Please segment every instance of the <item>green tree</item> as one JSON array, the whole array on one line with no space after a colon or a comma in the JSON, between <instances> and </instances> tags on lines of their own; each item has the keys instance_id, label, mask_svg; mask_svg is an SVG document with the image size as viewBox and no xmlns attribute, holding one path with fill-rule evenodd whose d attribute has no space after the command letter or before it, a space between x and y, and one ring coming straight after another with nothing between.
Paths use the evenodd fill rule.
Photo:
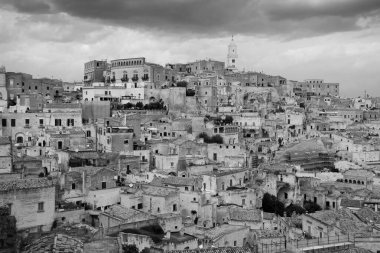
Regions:
<instances>
[{"instance_id":1,"label":"green tree","mask_svg":"<svg viewBox=\"0 0 380 253\"><path fill-rule=\"evenodd\" d=\"M318 204L311 201L305 201L304 203L304 207L308 213L316 213L314 212L322 210L321 206L318 205Z\"/></svg>"},{"instance_id":2,"label":"green tree","mask_svg":"<svg viewBox=\"0 0 380 253\"><path fill-rule=\"evenodd\" d=\"M226 115L224 121L225 124L231 124L233 121L233 117L229 115Z\"/></svg>"},{"instance_id":3,"label":"green tree","mask_svg":"<svg viewBox=\"0 0 380 253\"><path fill-rule=\"evenodd\" d=\"M300 215L301 214L305 213L306 211L303 207L295 204L290 204L289 206L285 208L285 211L288 217L290 217L295 211L295 213Z\"/></svg>"},{"instance_id":4,"label":"green tree","mask_svg":"<svg viewBox=\"0 0 380 253\"><path fill-rule=\"evenodd\" d=\"M283 216L284 210L285 210L284 205L282 202L277 199L277 197L268 193L265 193L263 197L262 203L262 207L264 212L275 213L281 216Z\"/></svg>"},{"instance_id":5,"label":"green tree","mask_svg":"<svg viewBox=\"0 0 380 253\"><path fill-rule=\"evenodd\" d=\"M130 245L123 245L122 249L123 251L123 253L139 253L139 251L136 245L134 244Z\"/></svg>"},{"instance_id":6,"label":"green tree","mask_svg":"<svg viewBox=\"0 0 380 253\"><path fill-rule=\"evenodd\" d=\"M129 109L135 106L135 105L129 102L128 103L124 105L125 110L126 109Z\"/></svg>"},{"instance_id":7,"label":"green tree","mask_svg":"<svg viewBox=\"0 0 380 253\"><path fill-rule=\"evenodd\" d=\"M195 96L195 91L191 89L187 89L186 92L186 96Z\"/></svg>"},{"instance_id":8,"label":"green tree","mask_svg":"<svg viewBox=\"0 0 380 253\"><path fill-rule=\"evenodd\" d=\"M203 132L201 133L200 133L198 137L201 138L203 138L205 143L209 143L210 138L207 133Z\"/></svg>"},{"instance_id":9,"label":"green tree","mask_svg":"<svg viewBox=\"0 0 380 253\"><path fill-rule=\"evenodd\" d=\"M211 143L223 144L223 137L219 135L215 135L211 137L210 142Z\"/></svg>"},{"instance_id":10,"label":"green tree","mask_svg":"<svg viewBox=\"0 0 380 253\"><path fill-rule=\"evenodd\" d=\"M176 83L176 86L179 87L185 87L186 88L188 84L186 81L180 81Z\"/></svg>"},{"instance_id":11,"label":"green tree","mask_svg":"<svg viewBox=\"0 0 380 253\"><path fill-rule=\"evenodd\" d=\"M136 104L136 108L141 109L145 106L144 105L142 102L137 102Z\"/></svg>"}]
</instances>

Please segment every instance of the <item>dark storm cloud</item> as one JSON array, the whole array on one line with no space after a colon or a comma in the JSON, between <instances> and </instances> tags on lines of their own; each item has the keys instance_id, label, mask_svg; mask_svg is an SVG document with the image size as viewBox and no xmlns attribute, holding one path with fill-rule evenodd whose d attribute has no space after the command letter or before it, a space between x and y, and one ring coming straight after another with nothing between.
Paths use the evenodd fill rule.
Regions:
<instances>
[{"instance_id":1,"label":"dark storm cloud","mask_svg":"<svg viewBox=\"0 0 380 253\"><path fill-rule=\"evenodd\" d=\"M13 1L9 0L5 2L20 12L31 13L54 13L63 12L75 17L93 20L104 24L121 26L125 27L186 34L193 33L202 34L206 36L213 36L231 33L266 35L275 35L288 37L311 36L336 32L364 29L357 24L359 18L365 18L378 17L380 12L380 0L245 0L50 0L19 0Z\"/></svg>"},{"instance_id":2,"label":"dark storm cloud","mask_svg":"<svg viewBox=\"0 0 380 253\"><path fill-rule=\"evenodd\" d=\"M53 4L49 2L51 1L45 0L1 0L0 3L4 3L2 4L6 6L11 6L13 7L20 12L28 13L32 14L36 14L49 13L53 11L52 6L53 8Z\"/></svg>"},{"instance_id":3,"label":"dark storm cloud","mask_svg":"<svg viewBox=\"0 0 380 253\"><path fill-rule=\"evenodd\" d=\"M262 4L270 18L276 20L284 20L288 19L299 20L303 20L312 18L333 17L331 16L337 17L354 18L362 15L365 16L378 15L380 10L380 0L323 0L317 1L300 0L296 1L279 1L274 6L272 1L262 1Z\"/></svg>"}]
</instances>

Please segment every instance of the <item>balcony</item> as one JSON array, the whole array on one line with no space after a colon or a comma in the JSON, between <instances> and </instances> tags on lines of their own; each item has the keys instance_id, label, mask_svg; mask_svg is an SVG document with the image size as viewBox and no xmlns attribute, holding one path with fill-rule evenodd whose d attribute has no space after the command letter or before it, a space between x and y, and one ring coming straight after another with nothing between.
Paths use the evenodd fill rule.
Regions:
<instances>
[{"instance_id":1,"label":"balcony","mask_svg":"<svg viewBox=\"0 0 380 253\"><path fill-rule=\"evenodd\" d=\"M32 127L28 124L29 125L25 125L24 128L28 128L28 129Z\"/></svg>"},{"instance_id":2,"label":"balcony","mask_svg":"<svg viewBox=\"0 0 380 253\"><path fill-rule=\"evenodd\" d=\"M38 128L43 129L46 127L43 125L39 125Z\"/></svg>"}]
</instances>

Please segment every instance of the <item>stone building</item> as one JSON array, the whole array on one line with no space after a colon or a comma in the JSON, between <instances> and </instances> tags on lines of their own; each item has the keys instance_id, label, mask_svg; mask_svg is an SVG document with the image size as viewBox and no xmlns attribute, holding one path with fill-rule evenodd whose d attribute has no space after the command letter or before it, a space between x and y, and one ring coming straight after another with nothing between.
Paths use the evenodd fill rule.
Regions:
<instances>
[{"instance_id":1,"label":"stone building","mask_svg":"<svg viewBox=\"0 0 380 253\"><path fill-rule=\"evenodd\" d=\"M30 232L45 231L50 231L52 225L54 220L55 206L55 187L52 180L45 178L32 178L28 179L21 179L5 181L0 181L0 205L9 205L11 215L16 217L17 230L25 230Z\"/></svg>"},{"instance_id":2,"label":"stone building","mask_svg":"<svg viewBox=\"0 0 380 253\"><path fill-rule=\"evenodd\" d=\"M339 83L325 83L323 79L308 79L303 82L297 82L294 87L294 92L302 94L302 96L333 96L339 96Z\"/></svg>"},{"instance_id":3,"label":"stone building","mask_svg":"<svg viewBox=\"0 0 380 253\"><path fill-rule=\"evenodd\" d=\"M105 72L107 68L107 61L101 60L91 60L93 61L86 62L84 65L84 77L83 79L85 83L100 82L104 82L105 80Z\"/></svg>"},{"instance_id":4,"label":"stone building","mask_svg":"<svg viewBox=\"0 0 380 253\"><path fill-rule=\"evenodd\" d=\"M113 79L116 82L129 82L135 85L140 81L160 84L166 81L165 78L165 68L157 64L151 63L146 62L144 56L139 58L131 58L112 60L111 63L111 83Z\"/></svg>"},{"instance_id":5,"label":"stone building","mask_svg":"<svg viewBox=\"0 0 380 253\"><path fill-rule=\"evenodd\" d=\"M12 161L12 145L11 141L9 137L0 137L0 174L5 173L11 173L12 171L13 162Z\"/></svg>"}]
</instances>

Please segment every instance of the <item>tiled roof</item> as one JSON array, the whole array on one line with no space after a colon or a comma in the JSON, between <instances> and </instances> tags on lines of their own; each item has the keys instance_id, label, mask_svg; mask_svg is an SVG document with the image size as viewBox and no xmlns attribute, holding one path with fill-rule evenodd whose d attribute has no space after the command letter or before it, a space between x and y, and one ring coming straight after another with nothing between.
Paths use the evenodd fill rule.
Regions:
<instances>
[{"instance_id":1,"label":"tiled roof","mask_svg":"<svg viewBox=\"0 0 380 253\"><path fill-rule=\"evenodd\" d=\"M28 179L20 179L5 181L0 181L0 192L3 191L19 190L24 189L42 188L49 187L53 187L53 181L46 178L30 178Z\"/></svg>"},{"instance_id":2,"label":"tiled roof","mask_svg":"<svg viewBox=\"0 0 380 253\"><path fill-rule=\"evenodd\" d=\"M25 247L24 253L41 253L50 252L54 253L67 252L83 252L83 242L79 239L62 234L50 234L34 241L30 244Z\"/></svg>"},{"instance_id":3,"label":"tiled roof","mask_svg":"<svg viewBox=\"0 0 380 253\"><path fill-rule=\"evenodd\" d=\"M318 211L314 213L308 215L326 224L339 227L344 233L352 231L361 232L368 232L368 226L358 219L349 209L345 208L337 210L330 210Z\"/></svg>"},{"instance_id":4,"label":"tiled roof","mask_svg":"<svg viewBox=\"0 0 380 253\"><path fill-rule=\"evenodd\" d=\"M230 209L230 218L231 220L242 221L261 221L261 210L255 209L249 209L237 208L234 208Z\"/></svg>"},{"instance_id":5,"label":"tiled roof","mask_svg":"<svg viewBox=\"0 0 380 253\"><path fill-rule=\"evenodd\" d=\"M211 229L208 229L204 231L206 236L207 237L213 240L217 240L221 237L228 234L242 230L249 228L245 226L237 226L233 225L223 224L223 225L215 227Z\"/></svg>"},{"instance_id":6,"label":"tiled roof","mask_svg":"<svg viewBox=\"0 0 380 253\"><path fill-rule=\"evenodd\" d=\"M299 152L303 153L308 152L314 152L312 151L319 152L326 152L326 148L324 147L323 142L319 139L312 139L310 140L304 141L299 143L290 145L290 147L285 151L288 153L295 153Z\"/></svg>"},{"instance_id":7,"label":"tiled roof","mask_svg":"<svg viewBox=\"0 0 380 253\"><path fill-rule=\"evenodd\" d=\"M134 209L130 209L119 205L113 205L107 209L104 213L117 218L124 220L128 220L133 217L136 222L138 216L139 218L140 216L139 220L145 220L154 218L154 216L152 216L149 214Z\"/></svg>"},{"instance_id":8,"label":"tiled roof","mask_svg":"<svg viewBox=\"0 0 380 253\"><path fill-rule=\"evenodd\" d=\"M69 152L71 157L75 158L86 159L98 159L99 157L99 156L98 152L94 151L89 151L77 152L71 151Z\"/></svg>"},{"instance_id":9,"label":"tiled roof","mask_svg":"<svg viewBox=\"0 0 380 253\"><path fill-rule=\"evenodd\" d=\"M43 106L47 109L56 109L60 108L64 109L71 108L69 109L76 108L81 108L81 104L79 103L48 103Z\"/></svg>"},{"instance_id":10,"label":"tiled roof","mask_svg":"<svg viewBox=\"0 0 380 253\"><path fill-rule=\"evenodd\" d=\"M172 194L176 194L179 193L176 188L160 187L147 187L143 189L144 194L149 195L156 196L160 196L164 197Z\"/></svg>"},{"instance_id":11,"label":"tiled roof","mask_svg":"<svg viewBox=\"0 0 380 253\"><path fill-rule=\"evenodd\" d=\"M214 175L218 177L220 176L224 176L233 174L242 172L247 171L247 169L235 168L230 168L228 169L223 169L215 171L204 173L201 174L206 175Z\"/></svg>"},{"instance_id":12,"label":"tiled roof","mask_svg":"<svg viewBox=\"0 0 380 253\"><path fill-rule=\"evenodd\" d=\"M369 208L361 208L361 209L355 212L355 213L359 219L368 224L368 223L372 223L379 224L380 222L380 215L371 209Z\"/></svg>"},{"instance_id":13,"label":"tiled roof","mask_svg":"<svg viewBox=\"0 0 380 253\"><path fill-rule=\"evenodd\" d=\"M361 208L362 206L362 201L360 200L344 199L341 200L341 205L342 207L346 207Z\"/></svg>"},{"instance_id":14,"label":"tiled roof","mask_svg":"<svg viewBox=\"0 0 380 253\"><path fill-rule=\"evenodd\" d=\"M169 253L250 253L254 252L253 249L252 249L248 247L221 247L219 248L213 248L201 249L183 250L169 251Z\"/></svg>"},{"instance_id":15,"label":"tiled roof","mask_svg":"<svg viewBox=\"0 0 380 253\"><path fill-rule=\"evenodd\" d=\"M98 172L103 169L105 169L105 167L98 167L90 166L87 166L83 167L74 167L70 168L70 172L74 172L81 173L85 172L87 176L88 175L94 175Z\"/></svg>"},{"instance_id":16,"label":"tiled roof","mask_svg":"<svg viewBox=\"0 0 380 253\"><path fill-rule=\"evenodd\" d=\"M271 230L257 229L258 230L253 230L255 234L256 234L258 238L272 238L283 237L283 234L282 236L281 232L275 230Z\"/></svg>"},{"instance_id":17,"label":"tiled roof","mask_svg":"<svg viewBox=\"0 0 380 253\"><path fill-rule=\"evenodd\" d=\"M370 171L366 170L349 170L345 172L344 171L344 176L357 177L361 177L361 178L365 177L369 179L373 178L374 177L374 173Z\"/></svg>"},{"instance_id":18,"label":"tiled roof","mask_svg":"<svg viewBox=\"0 0 380 253\"><path fill-rule=\"evenodd\" d=\"M197 178L193 178L179 177L171 176L167 178L157 178L159 177L154 178L152 182L150 183L153 185L163 186L163 185L182 186L190 186L195 185L201 181L203 181L201 179Z\"/></svg>"}]
</instances>

